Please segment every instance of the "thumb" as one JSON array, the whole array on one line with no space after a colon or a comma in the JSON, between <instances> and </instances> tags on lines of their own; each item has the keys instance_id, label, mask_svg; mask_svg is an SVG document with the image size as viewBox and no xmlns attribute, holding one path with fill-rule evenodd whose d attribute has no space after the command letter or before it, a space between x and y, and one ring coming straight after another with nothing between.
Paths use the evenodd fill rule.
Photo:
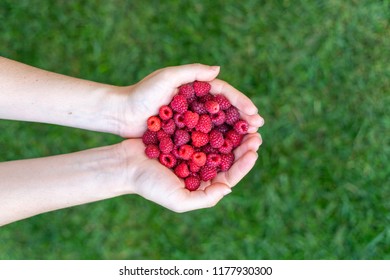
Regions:
<instances>
[{"instance_id":1,"label":"thumb","mask_svg":"<svg viewBox=\"0 0 390 280\"><path fill-rule=\"evenodd\" d=\"M187 65L168 67L164 69L166 76L170 80L170 85L174 88L178 87L183 84L192 82L196 80L203 81L210 81L214 79L218 76L220 70L220 66L210 66L202 64L187 64Z\"/></svg>"}]
</instances>

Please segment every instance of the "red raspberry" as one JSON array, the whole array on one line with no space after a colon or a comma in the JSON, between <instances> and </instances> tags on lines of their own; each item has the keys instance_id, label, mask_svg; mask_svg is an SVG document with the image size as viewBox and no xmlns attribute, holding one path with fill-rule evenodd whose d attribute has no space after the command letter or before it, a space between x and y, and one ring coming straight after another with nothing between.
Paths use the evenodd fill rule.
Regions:
<instances>
[{"instance_id":1,"label":"red raspberry","mask_svg":"<svg viewBox=\"0 0 390 280\"><path fill-rule=\"evenodd\" d=\"M154 144L158 144L158 142L157 133L153 131L147 130L146 130L142 137L142 140L145 145Z\"/></svg>"},{"instance_id":2,"label":"red raspberry","mask_svg":"<svg viewBox=\"0 0 390 280\"><path fill-rule=\"evenodd\" d=\"M152 116L148 118L147 122L147 126L150 131L154 131L156 132L160 130L161 126L161 121L159 117L155 116Z\"/></svg>"},{"instance_id":3,"label":"red raspberry","mask_svg":"<svg viewBox=\"0 0 390 280\"><path fill-rule=\"evenodd\" d=\"M217 114L212 114L211 117L212 123L217 126L224 124L226 119L225 113L221 110L216 113Z\"/></svg>"},{"instance_id":4,"label":"red raspberry","mask_svg":"<svg viewBox=\"0 0 390 280\"><path fill-rule=\"evenodd\" d=\"M159 111L159 115L162 120L164 120L164 121L169 119L172 118L173 114L172 110L169 106L165 105L164 105L160 107Z\"/></svg>"},{"instance_id":5,"label":"red raspberry","mask_svg":"<svg viewBox=\"0 0 390 280\"><path fill-rule=\"evenodd\" d=\"M242 135L247 133L249 125L247 121L243 120L241 120L237 121L234 125L234 129L237 133Z\"/></svg>"},{"instance_id":6,"label":"red raspberry","mask_svg":"<svg viewBox=\"0 0 390 280\"><path fill-rule=\"evenodd\" d=\"M234 125L240 118L240 116L239 112L237 108L233 106L231 106L225 111L226 119L226 123L230 125Z\"/></svg>"},{"instance_id":7,"label":"red raspberry","mask_svg":"<svg viewBox=\"0 0 390 280\"><path fill-rule=\"evenodd\" d=\"M169 137L169 135L163 130L159 130L158 132L157 130L157 135L158 141L161 141L162 138Z\"/></svg>"},{"instance_id":8,"label":"red raspberry","mask_svg":"<svg viewBox=\"0 0 390 280\"><path fill-rule=\"evenodd\" d=\"M214 95L210 94L208 94L199 98L199 102L204 103L206 103L208 101L214 101Z\"/></svg>"},{"instance_id":9,"label":"red raspberry","mask_svg":"<svg viewBox=\"0 0 390 280\"><path fill-rule=\"evenodd\" d=\"M224 139L223 145L219 148L219 152L223 154L228 154L232 151L233 147L233 143L228 139Z\"/></svg>"},{"instance_id":10,"label":"red raspberry","mask_svg":"<svg viewBox=\"0 0 390 280\"><path fill-rule=\"evenodd\" d=\"M221 160L220 169L222 172L226 171L230 169L234 162L235 157L233 153L228 153L230 154L221 154Z\"/></svg>"},{"instance_id":11,"label":"red raspberry","mask_svg":"<svg viewBox=\"0 0 390 280\"><path fill-rule=\"evenodd\" d=\"M201 167L202 166L198 166L195 162L191 161L188 161L189 168L191 172L195 173L199 172L199 171Z\"/></svg>"},{"instance_id":12,"label":"red raspberry","mask_svg":"<svg viewBox=\"0 0 390 280\"><path fill-rule=\"evenodd\" d=\"M223 145L224 141L223 134L220 132L216 130L212 130L209 134L209 140L211 147L215 148L219 148Z\"/></svg>"},{"instance_id":13,"label":"red raspberry","mask_svg":"<svg viewBox=\"0 0 390 280\"><path fill-rule=\"evenodd\" d=\"M185 178L184 183L185 181L185 187L190 191L194 191L198 189L200 185L200 179L198 177L192 176L188 176L190 177Z\"/></svg>"},{"instance_id":14,"label":"red raspberry","mask_svg":"<svg viewBox=\"0 0 390 280\"><path fill-rule=\"evenodd\" d=\"M200 179L203 181L207 181L211 180L216 177L217 173L217 171L215 167L207 166L203 166L200 171Z\"/></svg>"},{"instance_id":15,"label":"red raspberry","mask_svg":"<svg viewBox=\"0 0 390 280\"><path fill-rule=\"evenodd\" d=\"M218 151L218 150L210 146L212 145L209 144L202 147L202 152L206 153L204 154L217 153Z\"/></svg>"},{"instance_id":16,"label":"red raspberry","mask_svg":"<svg viewBox=\"0 0 390 280\"><path fill-rule=\"evenodd\" d=\"M190 172L186 163L182 162L183 163L178 164L175 169L174 172L178 177L183 178L187 178L185 177L189 176Z\"/></svg>"},{"instance_id":17,"label":"red raspberry","mask_svg":"<svg viewBox=\"0 0 390 280\"><path fill-rule=\"evenodd\" d=\"M193 101L190 106L193 112L195 112L200 115L205 114L207 114L208 113L203 103L197 101Z\"/></svg>"},{"instance_id":18,"label":"red raspberry","mask_svg":"<svg viewBox=\"0 0 390 280\"><path fill-rule=\"evenodd\" d=\"M206 159L206 154L203 152L195 152L192 156L192 162L198 166L200 167L205 165L206 163L207 157Z\"/></svg>"},{"instance_id":19,"label":"red raspberry","mask_svg":"<svg viewBox=\"0 0 390 280\"><path fill-rule=\"evenodd\" d=\"M224 124L215 127L215 130L219 131L223 134L227 134L225 133L233 128L229 125L225 123L222 123Z\"/></svg>"},{"instance_id":20,"label":"red raspberry","mask_svg":"<svg viewBox=\"0 0 390 280\"><path fill-rule=\"evenodd\" d=\"M221 110L227 110L231 105L231 104L227 98L223 95L222 94L218 94L214 96L214 100L219 104Z\"/></svg>"},{"instance_id":21,"label":"red raspberry","mask_svg":"<svg viewBox=\"0 0 390 280\"><path fill-rule=\"evenodd\" d=\"M175 131L176 127L173 119L169 119L168 121L164 122L163 121L162 128L167 134L172 135Z\"/></svg>"},{"instance_id":22,"label":"red raspberry","mask_svg":"<svg viewBox=\"0 0 390 280\"><path fill-rule=\"evenodd\" d=\"M185 84L179 87L179 94L184 96L187 100L188 99L192 98L195 94L194 88L193 87L191 83L187 84Z\"/></svg>"},{"instance_id":23,"label":"red raspberry","mask_svg":"<svg viewBox=\"0 0 390 280\"><path fill-rule=\"evenodd\" d=\"M188 104L185 97L181 95L175 95L172 100L170 104L170 107L175 111L179 113L184 113L188 108Z\"/></svg>"},{"instance_id":24,"label":"red raspberry","mask_svg":"<svg viewBox=\"0 0 390 280\"><path fill-rule=\"evenodd\" d=\"M210 89L211 89L211 85L209 83L201 81L195 81L193 84L193 86L195 93L198 97L203 96L209 93Z\"/></svg>"},{"instance_id":25,"label":"red raspberry","mask_svg":"<svg viewBox=\"0 0 390 280\"><path fill-rule=\"evenodd\" d=\"M153 158L158 158L160 154L160 151L157 145L151 144L149 145L147 145L145 149L145 154L146 154L148 158L155 159Z\"/></svg>"},{"instance_id":26,"label":"red raspberry","mask_svg":"<svg viewBox=\"0 0 390 280\"><path fill-rule=\"evenodd\" d=\"M171 153L176 159L179 159L180 158L179 151L178 152L179 148L178 146L174 146L174 147Z\"/></svg>"},{"instance_id":27,"label":"red raspberry","mask_svg":"<svg viewBox=\"0 0 390 280\"><path fill-rule=\"evenodd\" d=\"M241 143L243 136L239 134L234 130L231 130L226 133L225 138L230 140L232 143L234 148L238 147Z\"/></svg>"},{"instance_id":28,"label":"red raspberry","mask_svg":"<svg viewBox=\"0 0 390 280\"><path fill-rule=\"evenodd\" d=\"M159 148L162 153L167 154L171 152L173 150L174 146L171 138L167 137L166 137L162 139L161 140L159 144Z\"/></svg>"},{"instance_id":29,"label":"red raspberry","mask_svg":"<svg viewBox=\"0 0 390 280\"><path fill-rule=\"evenodd\" d=\"M161 153L159 157L159 160L161 164L169 168L173 168L176 164L176 158L171 154L165 154Z\"/></svg>"},{"instance_id":30,"label":"red raspberry","mask_svg":"<svg viewBox=\"0 0 390 280\"><path fill-rule=\"evenodd\" d=\"M198 131L194 131L191 136L193 146L197 147L201 147L205 145L209 142L209 139L208 134Z\"/></svg>"},{"instance_id":31,"label":"red raspberry","mask_svg":"<svg viewBox=\"0 0 390 280\"><path fill-rule=\"evenodd\" d=\"M195 127L197 124L199 120L199 115L196 113L190 111L186 111L184 114L184 122L187 127L191 129Z\"/></svg>"},{"instance_id":32,"label":"red raspberry","mask_svg":"<svg viewBox=\"0 0 390 280\"><path fill-rule=\"evenodd\" d=\"M219 112L220 108L219 109L219 104L217 102L213 101L208 101L205 103L205 107L207 111L211 114L215 114Z\"/></svg>"},{"instance_id":33,"label":"red raspberry","mask_svg":"<svg viewBox=\"0 0 390 280\"><path fill-rule=\"evenodd\" d=\"M184 130L176 130L174 137L174 141L175 145L180 146L185 144L189 142L190 140L190 136L188 132Z\"/></svg>"},{"instance_id":34,"label":"red raspberry","mask_svg":"<svg viewBox=\"0 0 390 280\"><path fill-rule=\"evenodd\" d=\"M183 128L185 127L184 118L183 114L178 114L178 113L174 115L174 121L175 123L178 128Z\"/></svg>"},{"instance_id":35,"label":"red raspberry","mask_svg":"<svg viewBox=\"0 0 390 280\"><path fill-rule=\"evenodd\" d=\"M221 155L217 154L208 154L207 157L206 166L214 167L218 167L221 163Z\"/></svg>"},{"instance_id":36,"label":"red raspberry","mask_svg":"<svg viewBox=\"0 0 390 280\"><path fill-rule=\"evenodd\" d=\"M178 150L178 154L181 159L188 160L191 158L194 152L194 150L192 146L188 145L181 145Z\"/></svg>"},{"instance_id":37,"label":"red raspberry","mask_svg":"<svg viewBox=\"0 0 390 280\"><path fill-rule=\"evenodd\" d=\"M212 121L209 115L205 114L204 115L200 115L198 123L196 126L196 130L204 133L208 133L211 131L212 127Z\"/></svg>"}]
</instances>

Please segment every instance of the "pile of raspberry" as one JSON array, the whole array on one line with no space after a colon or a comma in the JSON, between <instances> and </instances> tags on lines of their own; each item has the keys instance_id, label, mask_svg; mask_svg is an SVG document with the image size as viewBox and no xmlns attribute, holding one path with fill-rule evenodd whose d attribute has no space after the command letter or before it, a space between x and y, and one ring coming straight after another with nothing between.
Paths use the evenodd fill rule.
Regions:
<instances>
[{"instance_id":1,"label":"pile of raspberry","mask_svg":"<svg viewBox=\"0 0 390 280\"><path fill-rule=\"evenodd\" d=\"M146 146L145 153L150 159L158 159L161 164L171 169L180 178L184 179L185 187L192 192L198 189L202 181L208 181L216 177L218 172L224 172L230 169L235 159L233 150L240 145L242 140L248 129L248 123L240 118L239 110L230 103L228 99L222 94L210 95L210 84L201 80L181 86L169 105L164 105L160 107L158 115L149 117L147 121L147 129L142 138L143 142Z\"/></svg>"}]
</instances>

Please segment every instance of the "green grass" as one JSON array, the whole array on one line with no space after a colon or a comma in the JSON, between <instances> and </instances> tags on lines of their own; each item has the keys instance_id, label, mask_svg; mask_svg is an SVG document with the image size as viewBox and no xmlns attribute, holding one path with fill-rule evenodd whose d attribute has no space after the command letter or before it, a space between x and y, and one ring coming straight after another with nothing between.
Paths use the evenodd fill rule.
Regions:
<instances>
[{"instance_id":1,"label":"green grass","mask_svg":"<svg viewBox=\"0 0 390 280\"><path fill-rule=\"evenodd\" d=\"M267 123L260 131L264 140L256 166L231 194L213 208L182 214L175 214L137 196L127 196L44 214L0 228L0 259L390 259L390 117L388 112L390 105L390 1L289 0L265 1L25 1L3 0L0 4L0 55L53 71L92 80L119 85L132 84L158 68L193 62L200 62L223 67L220 77L247 94L256 104ZM51 125L0 121L0 160L4 161L65 153L118 142L120 138L110 135Z\"/></svg>"}]
</instances>

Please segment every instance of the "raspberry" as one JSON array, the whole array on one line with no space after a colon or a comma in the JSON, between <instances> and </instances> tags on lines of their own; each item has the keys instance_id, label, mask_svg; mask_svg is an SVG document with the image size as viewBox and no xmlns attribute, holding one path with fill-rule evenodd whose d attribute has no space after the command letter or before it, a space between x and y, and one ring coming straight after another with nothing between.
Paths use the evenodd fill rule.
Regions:
<instances>
[{"instance_id":1,"label":"raspberry","mask_svg":"<svg viewBox=\"0 0 390 280\"><path fill-rule=\"evenodd\" d=\"M159 148L162 153L167 154L171 152L173 150L174 146L171 138L167 137L166 137L162 139L161 140L159 144Z\"/></svg>"},{"instance_id":2,"label":"raspberry","mask_svg":"<svg viewBox=\"0 0 390 280\"><path fill-rule=\"evenodd\" d=\"M178 114L178 113L174 115L174 121L176 125L178 128L182 128L185 127L184 118L183 114Z\"/></svg>"},{"instance_id":3,"label":"raspberry","mask_svg":"<svg viewBox=\"0 0 390 280\"><path fill-rule=\"evenodd\" d=\"M190 111L186 111L184 114L184 122L187 127L191 129L195 127L197 124L199 120L199 115L196 113Z\"/></svg>"},{"instance_id":4,"label":"raspberry","mask_svg":"<svg viewBox=\"0 0 390 280\"><path fill-rule=\"evenodd\" d=\"M234 125L240 118L240 115L237 108L233 106L231 106L225 111L226 119L226 123L230 125Z\"/></svg>"},{"instance_id":5,"label":"raspberry","mask_svg":"<svg viewBox=\"0 0 390 280\"><path fill-rule=\"evenodd\" d=\"M177 159L180 158L179 151L178 152L179 147L178 146L174 146L172 152L171 150L171 154Z\"/></svg>"},{"instance_id":6,"label":"raspberry","mask_svg":"<svg viewBox=\"0 0 390 280\"><path fill-rule=\"evenodd\" d=\"M161 164L169 168L173 168L176 164L176 158L171 154L165 154L161 153L159 157L159 160Z\"/></svg>"},{"instance_id":7,"label":"raspberry","mask_svg":"<svg viewBox=\"0 0 390 280\"><path fill-rule=\"evenodd\" d=\"M164 122L163 121L162 128L167 134L172 135L175 131L176 127L173 119L169 119L168 121Z\"/></svg>"},{"instance_id":8,"label":"raspberry","mask_svg":"<svg viewBox=\"0 0 390 280\"><path fill-rule=\"evenodd\" d=\"M157 135L158 141L161 141L162 138L169 137L169 135L163 130L159 130L158 132L157 130Z\"/></svg>"},{"instance_id":9,"label":"raspberry","mask_svg":"<svg viewBox=\"0 0 390 280\"><path fill-rule=\"evenodd\" d=\"M221 110L227 110L231 105L231 104L227 98L223 95L222 94L218 94L214 96L214 100L219 104Z\"/></svg>"},{"instance_id":10,"label":"raspberry","mask_svg":"<svg viewBox=\"0 0 390 280\"><path fill-rule=\"evenodd\" d=\"M218 113L213 114L210 116L213 124L217 126L224 124L224 123L226 119L225 113L221 110L217 112Z\"/></svg>"},{"instance_id":11,"label":"raspberry","mask_svg":"<svg viewBox=\"0 0 390 280\"><path fill-rule=\"evenodd\" d=\"M196 126L196 130L204 133L208 133L211 131L212 127L212 121L209 115L203 114L205 115L200 115L198 123Z\"/></svg>"},{"instance_id":12,"label":"raspberry","mask_svg":"<svg viewBox=\"0 0 390 280\"><path fill-rule=\"evenodd\" d=\"M193 101L190 106L193 112L195 112L200 115L205 114L207 114L208 113L203 103L197 101Z\"/></svg>"},{"instance_id":13,"label":"raspberry","mask_svg":"<svg viewBox=\"0 0 390 280\"><path fill-rule=\"evenodd\" d=\"M237 121L234 125L234 129L237 133L242 135L247 133L249 125L248 124L245 120L241 120Z\"/></svg>"},{"instance_id":14,"label":"raspberry","mask_svg":"<svg viewBox=\"0 0 390 280\"><path fill-rule=\"evenodd\" d=\"M224 139L223 145L219 148L219 152L223 154L229 154L232 150L233 149L233 145L232 141L228 139Z\"/></svg>"},{"instance_id":15,"label":"raspberry","mask_svg":"<svg viewBox=\"0 0 390 280\"><path fill-rule=\"evenodd\" d=\"M215 148L219 148L223 145L224 141L224 139L222 133L216 130L212 130L209 134L209 140L211 147Z\"/></svg>"},{"instance_id":16,"label":"raspberry","mask_svg":"<svg viewBox=\"0 0 390 280\"><path fill-rule=\"evenodd\" d=\"M176 130L174 137L174 141L175 145L180 146L185 144L189 142L190 140L190 136L188 132L184 130Z\"/></svg>"},{"instance_id":17,"label":"raspberry","mask_svg":"<svg viewBox=\"0 0 390 280\"><path fill-rule=\"evenodd\" d=\"M183 162L183 163L178 164L175 169L174 172L178 177L182 178L186 178L190 173L190 172L186 163Z\"/></svg>"},{"instance_id":18,"label":"raspberry","mask_svg":"<svg viewBox=\"0 0 390 280\"><path fill-rule=\"evenodd\" d=\"M200 167L205 165L206 163L207 157L206 159L206 154L203 152L195 152L192 156L192 162L198 166Z\"/></svg>"},{"instance_id":19,"label":"raspberry","mask_svg":"<svg viewBox=\"0 0 390 280\"><path fill-rule=\"evenodd\" d=\"M217 154L208 154L207 157L206 166L214 167L218 167L221 163L221 155Z\"/></svg>"},{"instance_id":20,"label":"raspberry","mask_svg":"<svg viewBox=\"0 0 390 280\"><path fill-rule=\"evenodd\" d=\"M172 118L173 114L172 110L169 106L165 105L163 106L161 106L159 110L159 115L162 120L167 120L171 118Z\"/></svg>"},{"instance_id":21,"label":"raspberry","mask_svg":"<svg viewBox=\"0 0 390 280\"><path fill-rule=\"evenodd\" d=\"M233 165L234 161L235 158L233 153L228 153L230 154L221 154L221 159L220 170L223 172L229 170L232 165Z\"/></svg>"},{"instance_id":22,"label":"raspberry","mask_svg":"<svg viewBox=\"0 0 390 280\"><path fill-rule=\"evenodd\" d=\"M223 134L227 134L225 133L233 128L229 125L225 123L221 124L223 125L217 126L215 128L216 130L221 132Z\"/></svg>"},{"instance_id":23,"label":"raspberry","mask_svg":"<svg viewBox=\"0 0 390 280\"><path fill-rule=\"evenodd\" d=\"M200 185L200 179L194 176L188 176L190 177L185 178L184 183L185 181L185 187L190 191L194 191L198 189Z\"/></svg>"},{"instance_id":24,"label":"raspberry","mask_svg":"<svg viewBox=\"0 0 390 280\"><path fill-rule=\"evenodd\" d=\"M178 94L182 95L187 99L188 99L192 98L195 94L195 93L194 89L191 83L187 84L185 84L179 87L179 92Z\"/></svg>"},{"instance_id":25,"label":"raspberry","mask_svg":"<svg viewBox=\"0 0 390 280\"><path fill-rule=\"evenodd\" d=\"M170 107L175 111L179 113L184 113L186 110L187 112L188 104L185 97L181 95L175 95L172 100L170 104Z\"/></svg>"},{"instance_id":26,"label":"raspberry","mask_svg":"<svg viewBox=\"0 0 390 280\"><path fill-rule=\"evenodd\" d=\"M199 97L206 95L210 91L211 87L211 85L209 83L201 81L196 81L193 83L193 87L196 95Z\"/></svg>"},{"instance_id":27,"label":"raspberry","mask_svg":"<svg viewBox=\"0 0 390 280\"><path fill-rule=\"evenodd\" d=\"M193 146L197 147L201 147L205 145L209 142L209 139L208 134L198 131L194 131L191 136Z\"/></svg>"},{"instance_id":28,"label":"raspberry","mask_svg":"<svg viewBox=\"0 0 390 280\"><path fill-rule=\"evenodd\" d=\"M214 101L214 96L212 94L208 94L199 98L199 102L204 103L206 103L208 101Z\"/></svg>"},{"instance_id":29,"label":"raspberry","mask_svg":"<svg viewBox=\"0 0 390 280\"><path fill-rule=\"evenodd\" d=\"M181 159L188 160L191 158L194 152L194 150L192 146L188 145L182 145L178 150L178 154Z\"/></svg>"},{"instance_id":30,"label":"raspberry","mask_svg":"<svg viewBox=\"0 0 390 280\"><path fill-rule=\"evenodd\" d=\"M243 136L239 134L234 130L231 130L226 133L225 138L230 140L232 143L234 148L238 147L241 143Z\"/></svg>"},{"instance_id":31,"label":"raspberry","mask_svg":"<svg viewBox=\"0 0 390 280\"><path fill-rule=\"evenodd\" d=\"M156 116L152 116L148 118L147 122L147 126L150 131L154 131L156 132L160 130L161 126L161 119Z\"/></svg>"},{"instance_id":32,"label":"raspberry","mask_svg":"<svg viewBox=\"0 0 390 280\"><path fill-rule=\"evenodd\" d=\"M202 152L206 153L204 154L217 153L218 151L218 150L210 146L212 145L209 144L202 147Z\"/></svg>"},{"instance_id":33,"label":"raspberry","mask_svg":"<svg viewBox=\"0 0 390 280\"><path fill-rule=\"evenodd\" d=\"M199 171L201 167L202 166L198 166L195 162L191 161L188 161L189 168L191 172L195 173L199 172Z\"/></svg>"},{"instance_id":34,"label":"raspberry","mask_svg":"<svg viewBox=\"0 0 390 280\"><path fill-rule=\"evenodd\" d=\"M145 149L145 154L146 154L148 158L155 159L153 158L158 158L160 154L160 150L159 149L156 145L152 144L148 145L147 145Z\"/></svg>"},{"instance_id":35,"label":"raspberry","mask_svg":"<svg viewBox=\"0 0 390 280\"><path fill-rule=\"evenodd\" d=\"M207 111L211 114L215 114L219 112L220 108L219 109L219 104L217 102L213 101L208 101L205 103L205 107Z\"/></svg>"},{"instance_id":36,"label":"raspberry","mask_svg":"<svg viewBox=\"0 0 390 280\"><path fill-rule=\"evenodd\" d=\"M154 144L158 144L158 142L157 133L153 131L147 130L146 130L142 137L142 140L145 145Z\"/></svg>"},{"instance_id":37,"label":"raspberry","mask_svg":"<svg viewBox=\"0 0 390 280\"><path fill-rule=\"evenodd\" d=\"M200 171L200 179L203 181L207 181L211 180L216 177L217 173L217 171L215 167L207 166L203 166Z\"/></svg>"}]
</instances>

